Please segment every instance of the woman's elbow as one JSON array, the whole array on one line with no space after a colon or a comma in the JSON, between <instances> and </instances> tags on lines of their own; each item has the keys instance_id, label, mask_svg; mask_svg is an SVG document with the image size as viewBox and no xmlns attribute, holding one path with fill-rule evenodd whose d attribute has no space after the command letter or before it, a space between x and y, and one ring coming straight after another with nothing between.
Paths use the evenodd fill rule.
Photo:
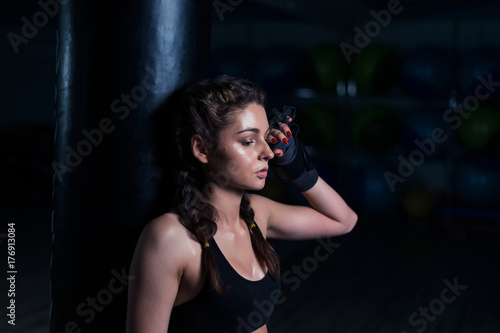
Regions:
<instances>
[{"instance_id":1,"label":"woman's elbow","mask_svg":"<svg viewBox=\"0 0 500 333\"><path fill-rule=\"evenodd\" d=\"M358 218L357 214L353 211L351 210L347 217L345 218L344 223L346 227L346 231L345 232L346 234L352 231L356 224L357 224Z\"/></svg>"}]
</instances>

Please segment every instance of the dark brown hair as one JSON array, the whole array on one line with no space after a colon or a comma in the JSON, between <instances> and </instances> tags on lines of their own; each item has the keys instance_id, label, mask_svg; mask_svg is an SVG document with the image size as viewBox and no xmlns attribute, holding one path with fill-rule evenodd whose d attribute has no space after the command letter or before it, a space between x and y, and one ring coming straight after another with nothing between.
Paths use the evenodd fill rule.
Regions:
<instances>
[{"instance_id":1,"label":"dark brown hair","mask_svg":"<svg viewBox=\"0 0 500 333\"><path fill-rule=\"evenodd\" d=\"M209 202L210 188L202 170L201 164L193 155L191 149L191 139L193 135L200 135L210 150L219 145L219 134L232 123L238 111L253 103L265 106L265 93L252 82L227 76L222 76L214 79L199 81L189 86L179 98L176 109L175 137L174 144L177 155L178 168L176 179L178 188L174 200L176 208L181 217L181 222L196 238L202 245L202 265L207 277L216 291L220 293L224 292L220 284L218 270L213 256L209 247L203 247L207 243L212 239L217 230L216 219L219 213ZM271 277L276 280L279 276L279 260L273 249L263 236L258 227L250 228L254 220L254 212L250 205L249 197L245 192L240 205L240 215L249 227L253 249L260 263L266 267Z\"/></svg>"}]
</instances>

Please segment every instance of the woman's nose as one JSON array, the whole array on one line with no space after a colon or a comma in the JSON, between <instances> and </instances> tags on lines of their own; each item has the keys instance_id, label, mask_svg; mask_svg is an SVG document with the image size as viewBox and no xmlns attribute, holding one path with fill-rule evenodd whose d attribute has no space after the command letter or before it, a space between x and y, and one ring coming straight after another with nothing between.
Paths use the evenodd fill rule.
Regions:
<instances>
[{"instance_id":1,"label":"woman's nose","mask_svg":"<svg viewBox=\"0 0 500 333\"><path fill-rule=\"evenodd\" d=\"M272 159L274 157L274 153L273 152L267 143L265 143L264 150L262 154L262 158L266 160L266 161Z\"/></svg>"}]
</instances>

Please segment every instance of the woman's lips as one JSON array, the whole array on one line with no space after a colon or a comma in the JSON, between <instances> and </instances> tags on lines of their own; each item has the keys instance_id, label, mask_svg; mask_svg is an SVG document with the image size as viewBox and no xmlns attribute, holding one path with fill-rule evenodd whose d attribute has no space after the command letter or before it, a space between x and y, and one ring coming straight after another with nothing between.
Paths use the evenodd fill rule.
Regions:
<instances>
[{"instance_id":1,"label":"woman's lips","mask_svg":"<svg viewBox=\"0 0 500 333\"><path fill-rule=\"evenodd\" d=\"M256 174L258 177L263 179L267 177L267 174L268 168L265 168L261 170L256 173Z\"/></svg>"}]
</instances>

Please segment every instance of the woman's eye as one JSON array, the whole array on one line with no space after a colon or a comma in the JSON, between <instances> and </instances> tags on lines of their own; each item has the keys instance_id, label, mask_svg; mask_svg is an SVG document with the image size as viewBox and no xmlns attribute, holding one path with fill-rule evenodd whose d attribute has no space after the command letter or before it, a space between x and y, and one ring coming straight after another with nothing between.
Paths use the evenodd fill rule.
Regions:
<instances>
[{"instance_id":1,"label":"woman's eye","mask_svg":"<svg viewBox=\"0 0 500 333\"><path fill-rule=\"evenodd\" d=\"M243 141L242 144L244 146L249 146L255 141L248 140L250 141Z\"/></svg>"}]
</instances>

